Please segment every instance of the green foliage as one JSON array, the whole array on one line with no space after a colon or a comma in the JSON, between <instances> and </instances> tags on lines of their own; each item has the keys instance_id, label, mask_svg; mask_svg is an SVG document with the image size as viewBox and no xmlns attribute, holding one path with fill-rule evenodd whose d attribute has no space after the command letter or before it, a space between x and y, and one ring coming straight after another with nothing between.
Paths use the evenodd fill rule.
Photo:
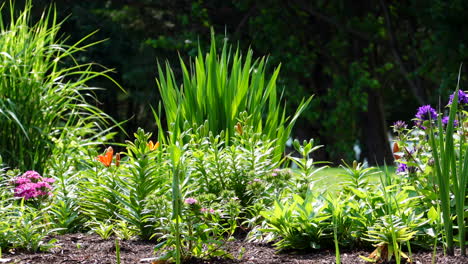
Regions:
<instances>
[{"instance_id":1,"label":"green foliage","mask_svg":"<svg viewBox=\"0 0 468 264\"><path fill-rule=\"evenodd\" d=\"M449 119L445 131L442 126L441 116L438 119L438 129L430 127L429 131L430 143L433 153L434 163L435 167L434 169L439 187L438 198L441 204L444 227L446 236L447 250L448 254L453 255L453 223L451 210L451 201L455 203L455 210L458 223L459 241L463 256L466 254L465 235L465 217L466 189L468 178L468 147L466 144L465 134L463 130L457 146L454 140L454 136L455 130L454 121L457 117L458 108L459 86L457 85L452 102L450 106ZM459 114L458 122L464 122L464 118ZM456 199L449 198L453 194Z\"/></svg>"},{"instance_id":2,"label":"green foliage","mask_svg":"<svg viewBox=\"0 0 468 264\"><path fill-rule=\"evenodd\" d=\"M188 203L186 199L181 209L179 225L177 227L175 219L169 224L160 229L163 234L159 239L163 241L157 245L155 250L163 250L167 253L162 256L162 259L177 259L176 244L180 242L180 257L182 261L186 261L191 258L195 257L204 259L216 256L230 256L223 248L226 238L231 236L234 229L222 226L223 218L228 217L218 209L214 209L216 205L211 201L193 199L194 203ZM174 235L179 234L180 238L179 242ZM179 227L179 232L173 229ZM234 213L231 217L237 217Z\"/></svg>"},{"instance_id":3,"label":"green foliage","mask_svg":"<svg viewBox=\"0 0 468 264\"><path fill-rule=\"evenodd\" d=\"M113 137L114 133L108 133L108 130L99 131L98 128L92 125L88 125L78 130L68 129L64 130L60 138L54 140L55 147L53 152L47 163L47 174L55 179L54 188L55 197L51 205L51 213L55 227L60 228L60 233L72 233L82 231L86 218L81 206L81 193L81 183L85 184L89 181L81 178L87 176L87 168L90 168L89 163L96 164L93 160L96 154L95 146L109 140Z\"/></svg>"},{"instance_id":4,"label":"green foliage","mask_svg":"<svg viewBox=\"0 0 468 264\"><path fill-rule=\"evenodd\" d=\"M8 166L15 167L25 170L33 169L42 173L45 165L55 149L54 138L59 138L65 130L80 130L87 124L106 125L108 116L98 108L89 102L93 100L92 92L97 88L85 87L88 81L99 76L106 76L105 72L97 72L92 70L92 64L78 64L68 67L61 67L62 62L69 60L74 61L74 54L96 43L82 45L89 35L72 45L66 45L57 36L61 24L57 23L55 10L51 8L44 12L39 22L32 24L31 19L32 2L27 0L24 10L17 15L13 6L10 2L10 15L11 21L5 21L4 15L0 16L0 30L2 37L0 41L0 129L2 133L0 140L0 153Z\"/></svg>"},{"instance_id":5,"label":"green foliage","mask_svg":"<svg viewBox=\"0 0 468 264\"><path fill-rule=\"evenodd\" d=\"M223 134L215 136L208 130L206 124L200 127L190 134L191 139L188 146L191 154L191 159L193 163L194 175L194 180L199 187L199 191L211 193L218 195L224 191L233 191L236 197L240 199L242 205L250 205L261 199L277 193L279 185L282 184L280 179L271 176L273 169L278 167L279 163L275 161L275 144L264 135L257 133L251 124L252 120L242 115L246 119L236 124L240 130L236 131L230 140L234 144L229 146L224 139Z\"/></svg>"},{"instance_id":6,"label":"green foliage","mask_svg":"<svg viewBox=\"0 0 468 264\"><path fill-rule=\"evenodd\" d=\"M151 226L148 222L149 218L153 215L147 210L147 206L150 195L160 192L162 185L168 182L162 177L166 174L167 166L161 148L153 150L149 148L148 143L152 133L146 133L140 128L135 135L135 142L127 142L127 154L128 158L126 162L118 180L117 198L121 204L120 211L116 213L119 217L137 228L141 237L147 240L151 235Z\"/></svg>"},{"instance_id":7,"label":"green foliage","mask_svg":"<svg viewBox=\"0 0 468 264\"><path fill-rule=\"evenodd\" d=\"M340 206L340 197L334 199L330 196L327 197L328 206L331 212L332 217L333 231L333 237L335 245L335 256L336 264L340 264L341 260L339 248L338 231L338 226L342 225L343 224L339 222L343 219L343 207Z\"/></svg>"},{"instance_id":8,"label":"green foliage","mask_svg":"<svg viewBox=\"0 0 468 264\"><path fill-rule=\"evenodd\" d=\"M58 228L60 234L69 233L73 233L79 231L84 223L83 219L79 210L80 209L77 204L75 200L64 198L66 199L58 199L51 205L50 212L52 219L54 227Z\"/></svg>"},{"instance_id":9,"label":"green foliage","mask_svg":"<svg viewBox=\"0 0 468 264\"><path fill-rule=\"evenodd\" d=\"M351 187L355 189L365 188L369 181L369 177L378 173L375 168L371 167L365 168L363 164L353 160L352 166L348 165L347 163L343 161L344 165L340 165L345 171L341 176L345 177L346 181L344 189Z\"/></svg>"},{"instance_id":10,"label":"green foliage","mask_svg":"<svg viewBox=\"0 0 468 264\"><path fill-rule=\"evenodd\" d=\"M82 212L90 219L95 219L98 221L106 221L112 219L116 219L116 213L120 211L118 197L119 190L118 185L120 168L115 166L105 167L96 161L90 160L87 166L88 166L87 170L82 170L79 185L79 192L80 194L79 201Z\"/></svg>"},{"instance_id":11,"label":"green foliage","mask_svg":"<svg viewBox=\"0 0 468 264\"><path fill-rule=\"evenodd\" d=\"M465 243L466 230L464 220L466 216L466 189L468 177L468 161L465 124L466 120L465 101L465 93L459 89L458 83L451 104L443 111L439 112L437 120L416 120L420 124L410 129L401 129L393 128L399 133L395 143L396 153L400 167L405 168L399 174L407 176L408 182L421 197L428 209L433 208L432 213L435 209L435 205L441 212L441 219L430 218L434 226L431 232L437 242L438 232L434 233L434 230L439 230L439 224L443 224L444 243L448 254L453 254L454 242L454 236L458 234L462 254L466 254ZM446 113L445 122L441 119ZM457 224L453 223L456 218Z\"/></svg>"},{"instance_id":12,"label":"green foliage","mask_svg":"<svg viewBox=\"0 0 468 264\"><path fill-rule=\"evenodd\" d=\"M280 202L276 200L272 210L262 211L262 215L266 220L269 226L262 231L274 232L280 240L274 244L279 249L318 249L327 236L325 232L328 225L331 215L325 213L324 210L326 205L324 199L317 199L312 191L308 191L304 199L298 195L292 195L292 201Z\"/></svg>"},{"instance_id":13,"label":"green foliage","mask_svg":"<svg viewBox=\"0 0 468 264\"><path fill-rule=\"evenodd\" d=\"M329 162L314 161L310 154L323 146L314 146L314 140L312 139L308 141L310 142L304 141L302 146L298 140L294 140L293 145L295 149L301 156L300 158L296 157L289 156L288 158L296 164L298 168L295 172L296 176L294 179L295 185L293 186L293 190L297 190L303 197L308 191L313 189L315 184L319 179L312 177L317 173L322 170L328 166L324 166L316 168L316 165L325 164Z\"/></svg>"},{"instance_id":14,"label":"green foliage","mask_svg":"<svg viewBox=\"0 0 468 264\"><path fill-rule=\"evenodd\" d=\"M13 202L12 199L2 199L0 213L0 228L2 236L0 236L0 248L5 249L13 248L24 249L33 252L42 251L46 251L54 247L57 240L48 238L50 235L54 234L57 230L51 228L51 224L48 219L47 208L37 209L24 205L23 201L18 205Z\"/></svg>"},{"instance_id":15,"label":"green foliage","mask_svg":"<svg viewBox=\"0 0 468 264\"><path fill-rule=\"evenodd\" d=\"M276 84L280 67L276 68L269 78L266 72L266 59L253 60L253 51L249 50L246 57L242 57L239 48L233 53L225 40L221 53L217 54L216 43L212 32L210 51L204 57L200 49L197 56L188 69L181 57L180 61L183 83L178 85L173 71L167 62L164 71L158 63L158 70L159 76L157 82L164 108L167 125L175 135L179 135L185 128L184 123L197 126L205 124L208 130L217 135L224 131L224 140L229 144L231 138L234 134L234 128L242 112L247 112L251 117L254 132L266 135L269 140L275 140L275 152L278 161L284 151L285 144L297 119L311 101L312 97L305 101L301 101L295 115L288 121L285 111L281 106L283 100L278 94ZM155 114L158 124L160 117Z\"/></svg>"},{"instance_id":16,"label":"green foliage","mask_svg":"<svg viewBox=\"0 0 468 264\"><path fill-rule=\"evenodd\" d=\"M392 258L394 254L397 259L396 262L400 264L400 256L409 259L409 258L401 249L401 244L410 241L417 232L413 231L408 227L404 223L402 220L395 216L387 216L382 218L373 226L369 228L367 240L373 242L377 248L371 255L373 257L365 258L364 259L372 262L385 261L389 262Z\"/></svg>"},{"instance_id":17,"label":"green foliage","mask_svg":"<svg viewBox=\"0 0 468 264\"><path fill-rule=\"evenodd\" d=\"M109 239L114 233L114 224L110 221L112 220L102 221L98 221L94 220L87 223L87 224L94 233L98 235L103 239Z\"/></svg>"}]
</instances>

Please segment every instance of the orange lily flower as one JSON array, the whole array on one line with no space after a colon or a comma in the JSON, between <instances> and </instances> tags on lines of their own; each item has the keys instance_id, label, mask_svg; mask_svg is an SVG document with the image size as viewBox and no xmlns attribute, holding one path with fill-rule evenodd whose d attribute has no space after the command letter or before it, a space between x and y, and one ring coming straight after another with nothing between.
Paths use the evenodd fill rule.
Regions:
<instances>
[{"instance_id":1,"label":"orange lily flower","mask_svg":"<svg viewBox=\"0 0 468 264\"><path fill-rule=\"evenodd\" d=\"M147 144L148 148L152 151L156 150L159 146L161 144L158 142L155 143L155 145L151 139L148 144L147 142Z\"/></svg>"},{"instance_id":2,"label":"orange lily flower","mask_svg":"<svg viewBox=\"0 0 468 264\"><path fill-rule=\"evenodd\" d=\"M113 148L111 147L109 147L104 155L99 155L98 157L98 161L100 161L104 166L109 167L111 165L113 157Z\"/></svg>"}]
</instances>

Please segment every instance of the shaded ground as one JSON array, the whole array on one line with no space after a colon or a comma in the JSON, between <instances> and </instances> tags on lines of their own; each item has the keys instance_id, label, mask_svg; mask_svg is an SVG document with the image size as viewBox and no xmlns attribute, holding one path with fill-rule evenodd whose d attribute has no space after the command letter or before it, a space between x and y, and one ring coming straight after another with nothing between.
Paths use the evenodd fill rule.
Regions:
<instances>
[{"instance_id":1,"label":"shaded ground","mask_svg":"<svg viewBox=\"0 0 468 264\"><path fill-rule=\"evenodd\" d=\"M78 234L72 234L57 237L59 246L46 253L36 253L32 254L18 251L4 252L3 259L12 259L8 263L41 264L59 263L76 264L112 264L116 263L114 240L103 240L96 235ZM225 264L231 263L252 264L268 264L285 263L298 264L315 263L319 264L326 263L335 263L334 251L323 251L319 253L297 255L295 254L277 254L271 246L266 244L259 244L240 242L230 242L227 246L229 252L240 259L214 259L209 261L195 260L188 261L188 263L200 264L201 263L212 264L216 263ZM141 259L154 257L153 251L154 244L146 242L136 241L121 241L121 264L140 263ZM341 254L343 264L367 263L360 259L358 255L363 255L367 256L370 252L358 251L353 252L345 252ZM468 264L468 258L459 256L458 251L455 257L445 257L439 254L436 263L446 264ZM418 263L422 264L431 263L432 256L430 252L420 252L413 255L413 263ZM239 255L243 250L243 255Z\"/></svg>"}]
</instances>

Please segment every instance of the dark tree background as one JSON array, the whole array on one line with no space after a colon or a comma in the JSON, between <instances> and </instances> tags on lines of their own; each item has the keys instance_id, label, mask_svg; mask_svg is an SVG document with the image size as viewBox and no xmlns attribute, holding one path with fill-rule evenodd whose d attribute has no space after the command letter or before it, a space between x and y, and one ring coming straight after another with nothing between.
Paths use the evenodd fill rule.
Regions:
<instances>
[{"instance_id":1,"label":"dark tree background","mask_svg":"<svg viewBox=\"0 0 468 264\"><path fill-rule=\"evenodd\" d=\"M273 66L281 63L280 83L284 88L290 113L303 96L316 95L311 106L296 126L296 138L314 138L325 147L317 157L337 163L342 159L354 160L353 146L358 143L362 150L361 159L366 158L371 163L392 162L388 136L391 123L400 119L410 122L418 106L424 104L445 105L447 96L455 88L459 65L468 57L468 29L465 22L468 15L468 1L418 0L395 1L385 0L368 1L294 0L228 0L224 1L214 0L122 0L108 1L58 0L54 2L60 19L65 19L62 32L71 43L98 29L90 41L108 40L80 54L79 60L95 62L116 70L112 75L129 93L124 94L113 84L103 79L92 85L107 88L98 94L103 109L117 120L129 119L124 128L131 134L139 126L151 130L156 129L149 105L157 105L159 98L155 81L157 61L169 60L177 73L179 55L185 60L194 55L198 44L204 49L209 43L210 27L214 29L220 41L227 36L233 45L238 45L244 50L251 47L257 57L269 55L269 64ZM33 0L34 10L37 17L52 1ZM462 72L462 82L468 74L465 66ZM17 8L21 7L21 1L17 1Z\"/></svg>"}]
</instances>

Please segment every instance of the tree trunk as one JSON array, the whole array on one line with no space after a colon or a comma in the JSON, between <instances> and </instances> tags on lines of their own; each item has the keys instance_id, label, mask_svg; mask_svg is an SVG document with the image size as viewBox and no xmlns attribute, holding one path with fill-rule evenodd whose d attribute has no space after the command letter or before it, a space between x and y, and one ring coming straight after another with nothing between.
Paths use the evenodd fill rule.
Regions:
<instances>
[{"instance_id":1,"label":"tree trunk","mask_svg":"<svg viewBox=\"0 0 468 264\"><path fill-rule=\"evenodd\" d=\"M383 164L391 165L393 162L393 156L390 148L390 144L387 133L387 127L384 114L382 97L379 89L369 89L368 94L368 105L367 112L364 112L362 116L362 135L363 153L367 159L369 165L385 165Z\"/></svg>"}]
</instances>

